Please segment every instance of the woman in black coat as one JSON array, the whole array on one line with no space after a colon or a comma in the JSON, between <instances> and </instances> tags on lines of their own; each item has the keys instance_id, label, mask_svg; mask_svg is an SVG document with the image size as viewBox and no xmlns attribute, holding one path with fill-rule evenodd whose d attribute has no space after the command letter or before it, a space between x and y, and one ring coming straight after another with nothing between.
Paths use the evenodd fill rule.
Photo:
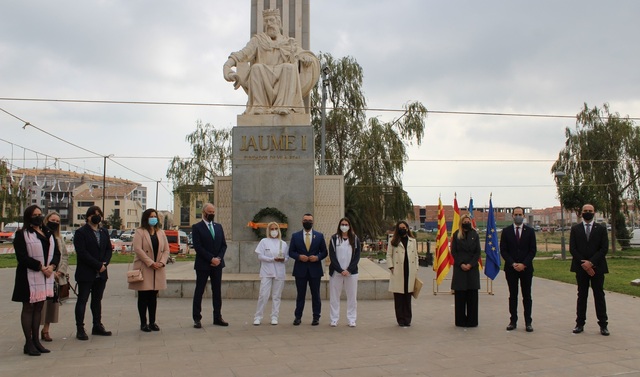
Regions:
<instances>
[{"instance_id":1,"label":"woman in black coat","mask_svg":"<svg viewBox=\"0 0 640 377\"><path fill-rule=\"evenodd\" d=\"M21 323L26 342L24 348L24 353L33 356L38 356L42 353L51 352L42 346L39 340L39 330L42 308L47 297L53 297L54 272L60 260L60 253L55 239L47 228L42 227L43 218L41 210L37 205L32 205L25 210L23 218L23 229L16 232L13 244L18 265L16 271L12 301L22 302Z\"/></svg>"},{"instance_id":2,"label":"woman in black coat","mask_svg":"<svg viewBox=\"0 0 640 377\"><path fill-rule=\"evenodd\" d=\"M466 214L461 216L458 230L452 235L451 253L454 259L452 284L451 288L455 293L455 325L459 327L478 327L478 291L480 288L480 277L478 263L481 253L479 237L478 233L472 228L470 216Z\"/></svg>"}]
</instances>

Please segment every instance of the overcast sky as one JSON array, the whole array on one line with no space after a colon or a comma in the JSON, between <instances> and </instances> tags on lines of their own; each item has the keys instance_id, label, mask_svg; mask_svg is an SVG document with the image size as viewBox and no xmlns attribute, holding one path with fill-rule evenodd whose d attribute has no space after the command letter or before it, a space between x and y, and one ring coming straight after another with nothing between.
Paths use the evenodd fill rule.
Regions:
<instances>
[{"instance_id":1,"label":"overcast sky","mask_svg":"<svg viewBox=\"0 0 640 377\"><path fill-rule=\"evenodd\" d=\"M591 107L609 103L613 112L640 118L639 0L594 1L531 1L311 0L311 50L331 53L334 57L353 56L363 68L365 96L371 109L400 109L408 101L421 101L431 112L423 145L411 147L403 182L415 204L435 204L440 194L444 204L451 204L455 191L462 207L473 194L476 206L487 205L491 191L495 206L530 206L537 208L558 205L550 169L565 141L565 127L574 127L575 119L442 114L437 112L465 112L576 115L585 102ZM149 188L149 206L155 205L155 181L161 180L158 209L171 209L170 184L165 176L168 160L141 157L189 156L189 146L184 139L198 120L221 127L232 127L242 106L179 106L16 101L12 98L179 102L238 105L246 104L246 95L222 79L222 66L230 52L243 48L249 38L250 0L219 1L205 0L23 1L4 2L0 17L0 108L50 133L103 156L113 154L113 159L130 170L108 161L107 174L141 182ZM24 124L6 113L0 114L0 156L20 167L54 167L54 162L21 147L59 158L59 168L102 174L103 159L71 146ZM401 113L371 111L368 115L390 120Z\"/></svg>"}]
</instances>

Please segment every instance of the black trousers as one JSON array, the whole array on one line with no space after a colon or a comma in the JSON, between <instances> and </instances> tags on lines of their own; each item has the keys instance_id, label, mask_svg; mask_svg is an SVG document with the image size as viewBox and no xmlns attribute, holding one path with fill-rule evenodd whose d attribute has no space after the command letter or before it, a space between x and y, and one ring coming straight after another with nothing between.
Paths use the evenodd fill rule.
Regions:
<instances>
[{"instance_id":1,"label":"black trousers","mask_svg":"<svg viewBox=\"0 0 640 377\"><path fill-rule=\"evenodd\" d=\"M86 305L91 295L90 307L92 314L94 327L99 325L102 323L101 318L101 303L106 285L106 280L98 278L88 282L77 282L78 286L78 295L75 310L76 327L84 327L84 322L86 307Z\"/></svg>"},{"instance_id":2,"label":"black trousers","mask_svg":"<svg viewBox=\"0 0 640 377\"><path fill-rule=\"evenodd\" d=\"M397 322L400 326L410 325L412 320L412 310L411 305L412 293L394 293L394 301L395 311Z\"/></svg>"},{"instance_id":3,"label":"black trousers","mask_svg":"<svg viewBox=\"0 0 640 377\"><path fill-rule=\"evenodd\" d=\"M140 319L141 325L147 325L147 310L149 315L149 324L156 324L156 319L157 299L158 291L156 290L150 290L146 291L138 291L138 299L137 303Z\"/></svg>"},{"instance_id":4,"label":"black trousers","mask_svg":"<svg viewBox=\"0 0 640 377\"><path fill-rule=\"evenodd\" d=\"M525 324L529 326L532 322L531 312L532 314L532 283L533 273L529 268L519 272L510 267L506 267L505 274L509 289L509 302L510 322L516 324L518 320L518 301L519 285L522 293L522 299L524 312Z\"/></svg>"},{"instance_id":5,"label":"black trousers","mask_svg":"<svg viewBox=\"0 0 640 377\"><path fill-rule=\"evenodd\" d=\"M478 327L478 289L473 289L471 290L455 290L455 325L459 327Z\"/></svg>"},{"instance_id":6,"label":"black trousers","mask_svg":"<svg viewBox=\"0 0 640 377\"><path fill-rule=\"evenodd\" d=\"M311 293L312 305L313 319L319 319L321 315L321 302L320 293L321 277L316 277L318 278L310 277L308 273L306 277L295 277L297 291L296 302L296 306L294 314L296 318L300 319L302 317L304 309L306 297L307 285L308 285Z\"/></svg>"},{"instance_id":7,"label":"black trousers","mask_svg":"<svg viewBox=\"0 0 640 377\"><path fill-rule=\"evenodd\" d=\"M604 289L604 274L600 273L591 277L583 270L576 272L576 280L578 288L578 292L576 316L576 324L579 326L584 326L586 319L587 302L590 285L593 292L597 319L600 327L604 327L608 326L608 318L606 310L606 305Z\"/></svg>"},{"instance_id":8,"label":"black trousers","mask_svg":"<svg viewBox=\"0 0 640 377\"><path fill-rule=\"evenodd\" d=\"M192 316L194 321L199 321L202 319L201 310L202 298L206 287L207 281L210 277L211 282L213 317L214 321L221 318L221 309L222 303L221 292L222 270L220 267L215 269L205 270L196 270L196 285L194 293L193 301Z\"/></svg>"}]
</instances>

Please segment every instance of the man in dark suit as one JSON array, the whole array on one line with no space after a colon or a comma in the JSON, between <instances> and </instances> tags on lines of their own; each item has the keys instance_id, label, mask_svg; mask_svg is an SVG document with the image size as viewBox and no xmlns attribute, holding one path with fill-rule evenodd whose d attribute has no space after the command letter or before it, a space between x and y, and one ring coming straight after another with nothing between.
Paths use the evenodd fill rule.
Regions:
<instances>
[{"instance_id":1,"label":"man in dark suit","mask_svg":"<svg viewBox=\"0 0 640 377\"><path fill-rule=\"evenodd\" d=\"M309 286L312 298L312 307L313 315L312 326L318 326L321 313L320 285L323 274L323 267L321 262L328 254L325 240L323 234L312 229L313 225L313 216L310 214L305 214L302 220L303 230L292 234L289 250L289 256L295 260L293 271L293 275L295 279L297 291L295 317L293 324L296 326L300 325L305 304L307 285Z\"/></svg>"},{"instance_id":2,"label":"man in dark suit","mask_svg":"<svg viewBox=\"0 0 640 377\"><path fill-rule=\"evenodd\" d=\"M194 328L201 328L201 307L202 299L208 279L211 279L212 302L213 308L213 324L220 326L228 326L228 322L222 319L221 308L222 304L221 293L222 271L224 267L224 257L227 246L222 226L218 223L214 223L215 211L215 205L208 203L203 206L202 215L202 220L192 226L192 238L193 246L196 252L196 256L194 267L196 274L196 285L193 300L193 308L192 312L194 323Z\"/></svg>"},{"instance_id":3,"label":"man in dark suit","mask_svg":"<svg viewBox=\"0 0 640 377\"><path fill-rule=\"evenodd\" d=\"M107 229L100 227L103 217L102 210L97 206L90 206L87 211L85 217L86 224L77 230L74 235L74 246L77 257L77 264L75 274L75 278L78 285L78 296L75 308L75 317L77 329L76 337L80 340L89 340L88 336L84 328L84 321L86 305L91 294L91 301L90 306L93 318L92 335L111 336L112 332L106 330L101 321L101 302L108 277L107 268L111 258L113 250Z\"/></svg>"},{"instance_id":4,"label":"man in dark suit","mask_svg":"<svg viewBox=\"0 0 640 377\"><path fill-rule=\"evenodd\" d=\"M608 250L608 237L607 228L593 221L595 210L593 205L585 204L582 208L582 222L572 226L570 234L570 252L572 256L571 271L575 272L578 290L576 327L572 330L574 334L583 333L586 320L586 314L589 285L593 292L600 333L605 336L609 336L604 287L604 274L608 273L608 268L606 257Z\"/></svg>"},{"instance_id":5,"label":"man in dark suit","mask_svg":"<svg viewBox=\"0 0 640 377\"><path fill-rule=\"evenodd\" d=\"M512 212L514 224L507 227L501 232L500 247L500 253L505 261L504 270L509 289L509 302L510 322L506 329L507 331L511 331L517 328L518 314L518 290L519 284L522 293L526 331L533 332L531 312L532 314L532 300L531 293L533 273L533 260L537 250L536 241L536 237L534 229L524 224L524 211L522 207L515 207Z\"/></svg>"}]
</instances>

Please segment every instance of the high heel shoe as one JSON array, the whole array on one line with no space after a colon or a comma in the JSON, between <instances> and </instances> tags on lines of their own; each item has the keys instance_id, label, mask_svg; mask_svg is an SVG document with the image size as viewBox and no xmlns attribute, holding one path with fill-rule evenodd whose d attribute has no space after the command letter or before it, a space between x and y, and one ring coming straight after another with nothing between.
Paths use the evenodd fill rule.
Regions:
<instances>
[{"instance_id":1,"label":"high heel shoe","mask_svg":"<svg viewBox=\"0 0 640 377\"><path fill-rule=\"evenodd\" d=\"M34 345L33 342L27 342L24 346L23 350L24 354L27 354L31 356L40 356L41 354L42 353L38 351Z\"/></svg>"},{"instance_id":2,"label":"high heel shoe","mask_svg":"<svg viewBox=\"0 0 640 377\"><path fill-rule=\"evenodd\" d=\"M49 335L49 333L42 330L41 333L41 340L45 341L46 342L51 342L52 340L52 339Z\"/></svg>"}]
</instances>

